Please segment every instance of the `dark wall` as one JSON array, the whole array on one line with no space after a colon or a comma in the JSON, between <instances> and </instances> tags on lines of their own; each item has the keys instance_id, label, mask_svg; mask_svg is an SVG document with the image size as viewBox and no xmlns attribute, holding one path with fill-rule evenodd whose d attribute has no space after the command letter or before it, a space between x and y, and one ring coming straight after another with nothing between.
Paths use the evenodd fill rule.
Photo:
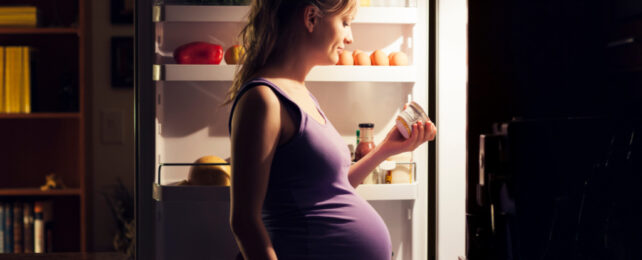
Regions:
<instances>
[{"instance_id":1,"label":"dark wall","mask_svg":"<svg viewBox=\"0 0 642 260\"><path fill-rule=\"evenodd\" d=\"M494 123L511 121L515 119L530 120L577 118L596 118L613 119L640 118L642 114L642 0L488 0L484 1L469 1L469 36L468 133L468 201L467 210L469 214L487 214L488 208L478 206L478 177L479 135L493 133ZM594 127L573 131L602 131L598 122Z\"/></svg>"}]
</instances>

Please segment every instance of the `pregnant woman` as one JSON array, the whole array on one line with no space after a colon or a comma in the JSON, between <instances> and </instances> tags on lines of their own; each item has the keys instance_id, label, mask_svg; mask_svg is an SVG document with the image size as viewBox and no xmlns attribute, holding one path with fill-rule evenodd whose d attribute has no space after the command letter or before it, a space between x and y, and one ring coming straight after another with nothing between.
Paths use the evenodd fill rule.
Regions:
<instances>
[{"instance_id":1,"label":"pregnant woman","mask_svg":"<svg viewBox=\"0 0 642 260\"><path fill-rule=\"evenodd\" d=\"M353 40L350 25L357 11L358 0L253 0L248 23L242 31L240 37L246 51L242 64L228 93L227 103L232 104L230 119L232 180L231 185L231 226L242 254L247 260L262 259L314 259L387 260L392 258L390 235L382 219L372 207L355 193L355 189L370 172L386 158L397 153L411 151L427 141L435 139L436 129L432 122L422 122L412 125L413 133L406 140L395 128L391 129L383 142L352 166L349 150L341 137L305 85L305 78L315 65L336 65L340 54Z\"/></svg>"}]
</instances>

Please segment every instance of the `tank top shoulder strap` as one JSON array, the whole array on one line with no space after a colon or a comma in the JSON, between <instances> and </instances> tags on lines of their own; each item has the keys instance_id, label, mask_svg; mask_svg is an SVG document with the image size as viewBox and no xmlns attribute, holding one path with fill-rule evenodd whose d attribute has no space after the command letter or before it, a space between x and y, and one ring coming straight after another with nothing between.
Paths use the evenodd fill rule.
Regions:
<instances>
[{"instance_id":1,"label":"tank top shoulder strap","mask_svg":"<svg viewBox=\"0 0 642 260\"><path fill-rule=\"evenodd\" d=\"M317 99L311 92L309 95L314 102L317 109L322 116L326 121L326 123L330 121L327 120L327 117L324 112L321 108Z\"/></svg>"},{"instance_id":2,"label":"tank top shoulder strap","mask_svg":"<svg viewBox=\"0 0 642 260\"><path fill-rule=\"evenodd\" d=\"M231 135L231 129L232 117L237 104L241 96L249 90L254 87L262 85L268 86L277 96L286 109L293 118L295 123L299 125L297 132L297 135L301 134L306 119L305 114L299 106L292 100L288 97L286 93L273 83L265 79L261 78L257 78L249 81L242 86L239 91L232 105L229 117L228 124L228 130Z\"/></svg>"}]
</instances>

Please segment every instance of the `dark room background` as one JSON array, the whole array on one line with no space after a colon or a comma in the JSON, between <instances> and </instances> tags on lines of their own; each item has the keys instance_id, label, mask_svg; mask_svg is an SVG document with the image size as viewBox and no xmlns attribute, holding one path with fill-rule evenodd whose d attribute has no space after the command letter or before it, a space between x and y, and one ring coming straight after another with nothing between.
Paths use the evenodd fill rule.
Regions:
<instances>
[{"instance_id":1,"label":"dark room background","mask_svg":"<svg viewBox=\"0 0 642 260\"><path fill-rule=\"evenodd\" d=\"M640 117L642 113L642 2L634 0L547 0L539 1L516 0L469 1L468 166L467 210L468 214L467 247L469 259L641 259L636 249L641 241L639 218L642 212L638 209L642 198L638 186L642 180L640 162ZM495 145L494 153L488 152L480 159L480 134L492 135L504 132L502 138L490 139L485 145ZM480 163L486 169L480 176Z\"/></svg>"}]
</instances>

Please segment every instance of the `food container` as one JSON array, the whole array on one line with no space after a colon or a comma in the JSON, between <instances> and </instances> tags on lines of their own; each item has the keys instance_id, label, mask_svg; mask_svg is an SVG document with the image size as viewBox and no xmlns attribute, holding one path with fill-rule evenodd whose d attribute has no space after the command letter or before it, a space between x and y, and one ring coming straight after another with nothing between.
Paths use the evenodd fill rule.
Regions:
<instances>
[{"instance_id":1,"label":"food container","mask_svg":"<svg viewBox=\"0 0 642 260\"><path fill-rule=\"evenodd\" d=\"M412 152L404 152L387 158L387 160L394 162L394 167L388 170L388 174L387 178L386 183L394 184L405 183L410 183L414 182L414 164L410 162L412 162Z\"/></svg>"},{"instance_id":2,"label":"food container","mask_svg":"<svg viewBox=\"0 0 642 260\"><path fill-rule=\"evenodd\" d=\"M379 180L378 180L380 184L388 184L392 181L388 178L391 177L391 170L395 169L396 165L396 162L388 160L384 160L378 167L380 169Z\"/></svg>"},{"instance_id":3,"label":"food container","mask_svg":"<svg viewBox=\"0 0 642 260\"><path fill-rule=\"evenodd\" d=\"M423 122L428 122L429 118L420 105L413 101L409 103L407 107L402 111L401 111L396 120L396 125L401 134L406 138L410 137L412 130L412 125L420 120Z\"/></svg>"}]
</instances>

